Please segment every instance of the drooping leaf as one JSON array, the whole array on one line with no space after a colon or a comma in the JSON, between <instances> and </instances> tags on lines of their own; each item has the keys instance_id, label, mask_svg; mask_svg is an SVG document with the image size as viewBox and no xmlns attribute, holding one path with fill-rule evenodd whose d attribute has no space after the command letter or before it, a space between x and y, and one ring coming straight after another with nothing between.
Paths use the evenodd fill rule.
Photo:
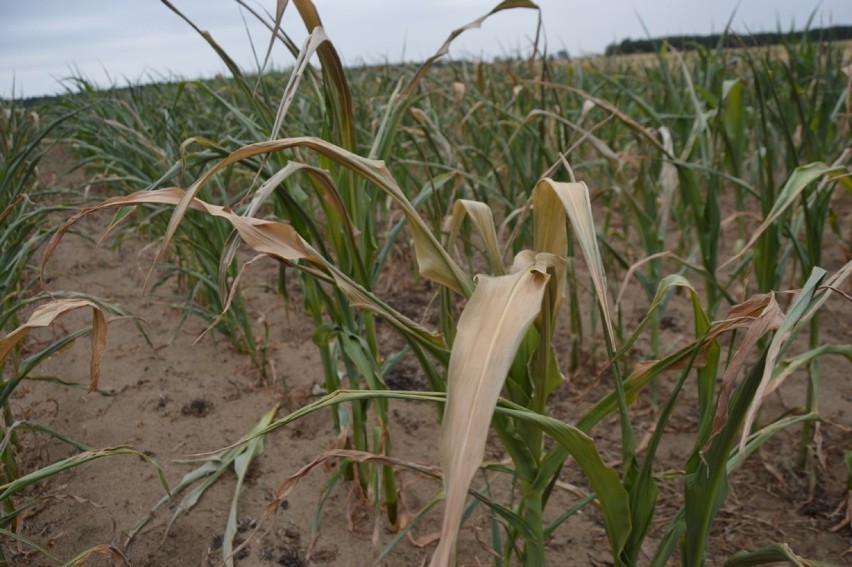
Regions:
<instances>
[{"instance_id":1,"label":"drooping leaf","mask_svg":"<svg viewBox=\"0 0 852 567\"><path fill-rule=\"evenodd\" d=\"M241 147L209 170L188 189L176 207L168 226L157 260L161 259L167 245L171 242L187 210L201 188L217 173L229 165L256 156L299 147L309 148L332 160L339 165L370 181L389 196L400 208L407 220L411 231L419 270L422 275L465 296L469 296L473 288L471 280L449 256L403 192L383 162L362 157L345 149L316 137L298 137L261 142Z\"/></svg>"},{"instance_id":2,"label":"drooping leaf","mask_svg":"<svg viewBox=\"0 0 852 567\"><path fill-rule=\"evenodd\" d=\"M106 343L107 329L106 321L101 307L89 299L67 299L56 299L38 307L26 322L22 324L0 340L0 362L4 361L14 346L29 334L32 329L47 327L60 317L79 308L88 307L92 308L92 330L89 393L97 389L100 372L100 368Z\"/></svg>"},{"instance_id":3,"label":"drooping leaf","mask_svg":"<svg viewBox=\"0 0 852 567\"><path fill-rule=\"evenodd\" d=\"M539 11L539 7L534 3L528 0L504 0L486 14L457 29L453 30L437 52L425 61L403 91L403 96L407 98L411 96L422 78L431 66L449 52L449 47L455 39L466 31L473 29L479 28L486 19L495 14L504 10L516 8L534 9Z\"/></svg>"},{"instance_id":4,"label":"drooping leaf","mask_svg":"<svg viewBox=\"0 0 852 567\"><path fill-rule=\"evenodd\" d=\"M156 468L158 477L165 490L169 493L169 487L162 470L156 460L145 454L130 447L117 447L85 451L55 462L43 467L28 474L19 477L5 484L0 485L0 501L16 494L28 487L62 472L101 458L120 455L134 456L143 460Z\"/></svg>"},{"instance_id":5,"label":"drooping leaf","mask_svg":"<svg viewBox=\"0 0 852 567\"><path fill-rule=\"evenodd\" d=\"M559 228L558 216L562 216L564 227L564 215L553 205L554 201L552 194L556 196L569 219L587 264L604 321L608 337L613 341L615 336L609 306L606 277L596 235L588 188L583 182L572 183L556 182L550 179L541 179L534 188L534 210L536 229L536 246L543 246L540 250L564 256L557 250L563 246Z\"/></svg>"},{"instance_id":6,"label":"drooping leaf","mask_svg":"<svg viewBox=\"0 0 852 567\"><path fill-rule=\"evenodd\" d=\"M99 204L81 211L61 226L46 247L42 259L42 269L55 250L64 234L80 218L97 210L141 204L160 204L179 205L185 202L187 207L226 219L231 222L248 245L257 251L287 260L312 259L315 255L311 248L290 225L271 221L237 215L228 207L212 205L198 199L186 200L188 193L179 188L166 188L153 191L143 191L124 196L112 197Z\"/></svg>"},{"instance_id":7,"label":"drooping leaf","mask_svg":"<svg viewBox=\"0 0 852 567\"><path fill-rule=\"evenodd\" d=\"M237 230L244 242L257 252L285 261L303 261L311 265L303 267L324 280L332 282L349 298L353 305L368 309L387 318L388 322L434 353L440 354L444 349L441 337L432 333L413 321L396 312L370 292L358 284L318 254L289 224L238 215L229 208L209 204L197 198L189 201L189 207L229 221ZM186 192L178 188L168 188L152 191L144 191L125 196L113 197L95 206L83 210L67 221L60 227L45 248L42 260L43 269L64 235L72 225L82 217L95 211L103 209L143 204L158 204L177 205L186 198Z\"/></svg>"},{"instance_id":8,"label":"drooping leaf","mask_svg":"<svg viewBox=\"0 0 852 567\"><path fill-rule=\"evenodd\" d=\"M447 248L451 250L460 231L464 218L468 217L485 245L487 256L492 274L497 275L504 275L504 270L502 256L499 249L496 230L491 209L487 204L481 202L463 199L459 199L454 203Z\"/></svg>"}]
</instances>

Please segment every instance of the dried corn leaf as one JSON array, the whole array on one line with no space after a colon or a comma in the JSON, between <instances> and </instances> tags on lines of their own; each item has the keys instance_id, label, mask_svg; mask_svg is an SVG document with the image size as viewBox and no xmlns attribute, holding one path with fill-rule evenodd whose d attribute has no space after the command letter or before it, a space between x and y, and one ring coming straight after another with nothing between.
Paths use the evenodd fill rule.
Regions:
<instances>
[{"instance_id":1,"label":"dried corn leaf","mask_svg":"<svg viewBox=\"0 0 852 567\"><path fill-rule=\"evenodd\" d=\"M267 509L271 512L276 510L281 502L286 499L303 479L319 466L331 461L342 459L357 463L367 463L384 465L409 469L428 476L439 477L441 472L437 467L400 459L385 455L380 455L363 451L344 449L329 449L319 455L283 481L276 490L274 499L269 505Z\"/></svg>"},{"instance_id":2,"label":"dried corn leaf","mask_svg":"<svg viewBox=\"0 0 852 567\"><path fill-rule=\"evenodd\" d=\"M401 331L413 337L434 352L443 351L443 339L415 322L396 313L376 297L317 254L313 248L303 240L293 227L288 224L238 215L229 208L212 205L196 198L189 201L189 207L228 220L246 243L255 251L282 260L290 261L301 260L313 265L312 274L333 282L349 298L353 305L368 309L381 315ZM42 260L42 270L66 231L84 215L102 209L144 204L158 204L177 205L186 199L186 192L178 188L168 188L154 191L144 191L121 197L113 197L95 206L81 211L61 226L46 247Z\"/></svg>"},{"instance_id":3,"label":"dried corn leaf","mask_svg":"<svg viewBox=\"0 0 852 567\"><path fill-rule=\"evenodd\" d=\"M259 74L259 79L262 77L267 66L270 58L273 46L278 35L285 10L289 0L276 0L276 9L273 28L271 30L270 39Z\"/></svg>"},{"instance_id":4,"label":"dried corn leaf","mask_svg":"<svg viewBox=\"0 0 852 567\"><path fill-rule=\"evenodd\" d=\"M172 239L190 204L202 187L216 174L229 165L251 157L301 147L312 149L373 183L389 196L401 209L410 226L419 270L422 275L465 296L469 296L473 288L471 280L446 252L405 195L383 162L365 158L319 138L311 137L297 137L257 143L245 146L235 151L208 171L191 186L177 205L168 226L157 260L161 258L165 248Z\"/></svg>"},{"instance_id":5,"label":"dried corn leaf","mask_svg":"<svg viewBox=\"0 0 852 567\"><path fill-rule=\"evenodd\" d=\"M728 403L739 373L746 365L747 359L761 338L778 328L783 320L783 312L775 300L774 294L769 293L752 297L746 302L731 309L728 319L714 329L714 338L723 330L742 327L748 328L745 337L738 348L722 377L722 388L714 422L713 431L705 446L709 446L712 439L726 424L728 417Z\"/></svg>"},{"instance_id":6,"label":"dried corn leaf","mask_svg":"<svg viewBox=\"0 0 852 567\"><path fill-rule=\"evenodd\" d=\"M282 223L237 215L230 208L212 205L198 199L186 199L189 193L179 188L167 188L159 190L138 192L127 196L113 197L93 207L82 210L60 227L46 247L42 260L42 269L52 254L64 234L79 218L97 210L141 204L166 204L178 206L185 203L186 207L205 212L213 216L224 218L231 222L242 238L256 251L286 260L307 259L316 259L316 255L311 248L298 234L292 226Z\"/></svg>"},{"instance_id":7,"label":"dried corn leaf","mask_svg":"<svg viewBox=\"0 0 852 567\"><path fill-rule=\"evenodd\" d=\"M92 326L92 348L90 366L90 380L88 391L91 392L97 389L100 372L100 368L106 343L107 327L102 308L90 300L82 299L57 299L38 307L26 322L22 324L0 340L0 362L4 361L13 347L27 336L32 329L41 328L49 326L58 318L74 310L84 307L90 307L93 313Z\"/></svg>"},{"instance_id":8,"label":"dried corn leaf","mask_svg":"<svg viewBox=\"0 0 852 567\"><path fill-rule=\"evenodd\" d=\"M482 240L485 245L490 267L493 274L498 275L504 275L502 256L499 249L496 230L491 209L487 204L477 201L460 199L455 202L452 214L447 248L451 250L460 231L462 223L465 217L469 217Z\"/></svg>"},{"instance_id":9,"label":"dried corn leaf","mask_svg":"<svg viewBox=\"0 0 852 567\"><path fill-rule=\"evenodd\" d=\"M560 252L563 247L564 229L564 217L556 203L560 203L567 214L587 264L606 327L607 336L613 341L615 336L608 304L606 277L597 240L588 189L584 182L571 183L559 182L546 178L539 181L535 187L533 199L536 249L565 257L566 252ZM567 251L567 239L565 246Z\"/></svg>"},{"instance_id":10,"label":"dried corn leaf","mask_svg":"<svg viewBox=\"0 0 852 567\"><path fill-rule=\"evenodd\" d=\"M432 567L448 566L455 555L455 548L468 488L484 457L485 444L492 416L507 374L523 338L539 312L548 278L547 265L535 263L508 275L497 277L480 276L477 287L459 320L458 331L449 361L447 403L442 428L440 447L446 502L441 541L432 559Z\"/></svg>"},{"instance_id":11,"label":"dried corn leaf","mask_svg":"<svg viewBox=\"0 0 852 567\"><path fill-rule=\"evenodd\" d=\"M108 544L100 544L84 551L66 563L63 567L81 567L88 563L93 556L101 556L110 560L114 567L131 567L131 566L125 555L115 546Z\"/></svg>"},{"instance_id":12,"label":"dried corn leaf","mask_svg":"<svg viewBox=\"0 0 852 567\"><path fill-rule=\"evenodd\" d=\"M290 106L295 98L298 87L311 59L321 44L329 40L322 26L317 26L311 31L309 36L305 41L294 64L280 102L272 129L267 139L277 139Z\"/></svg>"},{"instance_id":13,"label":"dried corn leaf","mask_svg":"<svg viewBox=\"0 0 852 567\"><path fill-rule=\"evenodd\" d=\"M659 176L658 183L662 190L659 199L659 214L658 218L660 222L657 228L657 237L661 242L665 242L672 203L675 194L679 186L679 181L677 173L677 169L671 159L664 157ZM659 130L665 148L668 155L674 155L674 150L672 138L670 131L667 127L663 126Z\"/></svg>"}]
</instances>

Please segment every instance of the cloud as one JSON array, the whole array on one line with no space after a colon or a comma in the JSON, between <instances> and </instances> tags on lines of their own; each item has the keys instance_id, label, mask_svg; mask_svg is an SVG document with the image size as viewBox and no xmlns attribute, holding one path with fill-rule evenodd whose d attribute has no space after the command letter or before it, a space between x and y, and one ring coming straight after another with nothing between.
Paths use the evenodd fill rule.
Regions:
<instances>
[{"instance_id":1,"label":"cloud","mask_svg":"<svg viewBox=\"0 0 852 567\"><path fill-rule=\"evenodd\" d=\"M155 71L176 73L191 79L223 70L217 56L195 32L163 4L155 1L79 0L64 3L53 0L4 1L0 23L0 96L9 96L14 75L17 93L29 96L61 91L56 79L76 69L103 85L109 83L107 76L136 78ZM721 31L738 5L733 29L743 31L775 30L778 21L786 31L793 19L802 26L817 5L799 0L776 0L768 10L766 0L680 0L580 2L576 0L540 0L549 52L566 49L573 55L602 51L607 44L628 37L637 38L646 36L639 15L652 36L680 33L708 33ZM491 10L498 0L439 0L423 1L377 0L314 0L328 33L346 64L425 59L443 43L450 31ZM173 0L174 4L202 29L208 30L233 58L246 67L254 66L246 25L258 50L265 51L269 31L235 2L200 0ZM535 33L536 13L520 10L498 14L479 29L466 33L450 48L452 57L505 55L527 50ZM823 0L816 24L852 24L852 3L847 0ZM285 15L285 28L299 44L306 33L291 2ZM274 53L282 65L293 60L280 46ZM274 12L274 1L260 0L254 5Z\"/></svg>"}]
</instances>

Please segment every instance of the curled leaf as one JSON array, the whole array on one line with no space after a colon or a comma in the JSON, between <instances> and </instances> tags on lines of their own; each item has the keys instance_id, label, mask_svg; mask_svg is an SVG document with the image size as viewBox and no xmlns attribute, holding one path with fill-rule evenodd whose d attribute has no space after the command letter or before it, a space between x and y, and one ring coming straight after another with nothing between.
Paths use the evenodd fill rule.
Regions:
<instances>
[{"instance_id":1,"label":"curled leaf","mask_svg":"<svg viewBox=\"0 0 852 567\"><path fill-rule=\"evenodd\" d=\"M714 435L721 431L728 419L728 403L738 376L745 366L749 356L761 338L778 328L783 320L783 312L772 294L759 294L743 303L732 308L727 319L712 330L714 338L724 331L743 327L747 329L745 337L738 348L722 377L722 389L714 422L713 431L706 445L708 446Z\"/></svg>"}]
</instances>

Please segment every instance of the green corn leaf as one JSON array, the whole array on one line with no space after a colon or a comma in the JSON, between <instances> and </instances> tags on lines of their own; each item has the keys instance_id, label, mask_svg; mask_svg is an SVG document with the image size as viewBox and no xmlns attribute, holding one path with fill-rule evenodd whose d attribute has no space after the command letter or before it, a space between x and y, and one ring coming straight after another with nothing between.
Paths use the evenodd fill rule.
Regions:
<instances>
[{"instance_id":1,"label":"green corn leaf","mask_svg":"<svg viewBox=\"0 0 852 567\"><path fill-rule=\"evenodd\" d=\"M592 439L577 428L554 418L535 413L515 405L504 402L498 409L499 413L523 420L535 425L553 438L575 459L587 477L599 501L603 512L606 531L614 558L618 556L626 543L631 530L631 514L628 494L620 481L617 471L603 462Z\"/></svg>"},{"instance_id":2,"label":"green corn leaf","mask_svg":"<svg viewBox=\"0 0 852 567\"><path fill-rule=\"evenodd\" d=\"M233 462L234 469L237 479L222 542L222 556L226 567L233 567L234 563L233 555L234 543L238 527L238 503L247 474L252 461L263 452L263 436L252 437L253 433L268 426L274 418L279 408L277 403L273 408L268 411L248 434L249 439L244 447L235 458Z\"/></svg>"},{"instance_id":3,"label":"green corn leaf","mask_svg":"<svg viewBox=\"0 0 852 567\"><path fill-rule=\"evenodd\" d=\"M794 203L803 190L811 183L825 176L836 177L848 185L852 183L848 176L849 172L848 167L830 166L824 163L812 163L797 168L789 178L779 194L769 213L758 228L753 232L751 238L738 253L722 264L719 268L723 268L733 263L749 250L766 230L774 223L782 213ZM844 175L848 177L839 177Z\"/></svg>"},{"instance_id":4,"label":"green corn leaf","mask_svg":"<svg viewBox=\"0 0 852 567\"><path fill-rule=\"evenodd\" d=\"M835 564L825 562L806 559L794 553L790 547L786 544L776 543L752 552L742 551L735 554L724 563L722 567L749 567L772 563L786 563L798 567L836 567Z\"/></svg>"},{"instance_id":5,"label":"green corn leaf","mask_svg":"<svg viewBox=\"0 0 852 567\"><path fill-rule=\"evenodd\" d=\"M701 567L703 563L710 526L728 493L728 475L727 466L728 456L735 443L737 433L759 384L766 357L765 352L760 360L752 366L747 376L736 389L731 397L727 413L724 417L724 427L713 437L707 450L694 453L687 464L684 486L685 497L684 516L686 531L685 537L684 558L686 567Z\"/></svg>"},{"instance_id":6,"label":"green corn leaf","mask_svg":"<svg viewBox=\"0 0 852 567\"><path fill-rule=\"evenodd\" d=\"M19 477L8 483L0 485L0 501L16 494L31 485L50 478L55 475L86 463L106 457L122 455L135 456L144 460L156 468L159 480L168 494L169 488L162 470L157 462L146 454L129 447L118 447L84 451L48 465L26 475Z\"/></svg>"}]
</instances>

